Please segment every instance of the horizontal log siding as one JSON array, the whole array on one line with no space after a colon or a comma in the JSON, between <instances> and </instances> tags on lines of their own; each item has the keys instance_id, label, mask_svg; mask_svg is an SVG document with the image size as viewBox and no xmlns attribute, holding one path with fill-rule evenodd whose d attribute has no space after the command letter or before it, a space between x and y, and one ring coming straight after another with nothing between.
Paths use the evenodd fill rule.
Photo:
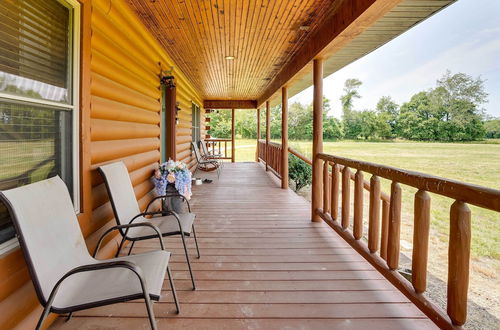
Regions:
<instances>
[{"instance_id":1,"label":"horizontal log siding","mask_svg":"<svg viewBox=\"0 0 500 330\"><path fill-rule=\"evenodd\" d=\"M82 167L82 171L90 170L90 178L87 183L91 188L91 196L84 208L92 211L79 215L80 226L91 251L101 234L114 223L113 214L102 179L95 169L103 163L122 160L129 170L135 193L141 207L145 207L151 198L152 186L149 180L155 165L160 160L160 89L158 76L160 68L169 69L173 65L177 88L177 100L181 109L177 131L177 147L178 159L186 162L192 167L195 163L190 151L191 131L191 105L193 101L202 107L202 99L182 73L123 1L92 0L87 2L91 8L85 29L91 29L90 48L90 89L86 91L90 100L90 117L81 120L90 124L89 145L81 149L89 153L90 169ZM0 329L18 327L34 328L41 311L20 250L16 249L0 258ZM113 236L102 249L102 256L110 256L116 247ZM205 111L201 109L201 123L205 123ZM202 137L207 133L202 126Z\"/></svg>"}]
</instances>

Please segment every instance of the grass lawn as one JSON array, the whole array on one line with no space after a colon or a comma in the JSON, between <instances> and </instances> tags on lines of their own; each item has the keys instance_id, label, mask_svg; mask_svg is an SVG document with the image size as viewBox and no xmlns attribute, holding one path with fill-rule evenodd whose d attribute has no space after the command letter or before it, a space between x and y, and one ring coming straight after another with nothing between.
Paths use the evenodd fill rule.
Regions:
<instances>
[{"instance_id":1,"label":"grass lawn","mask_svg":"<svg viewBox=\"0 0 500 330\"><path fill-rule=\"evenodd\" d=\"M447 143L393 142L371 142L341 141L341 142L324 142L324 152L331 154L417 171L493 188L500 189L500 144L469 144ZM473 221L473 239L472 248L474 257L491 257L500 260L500 248L499 217L498 213L471 206ZM440 240L446 241L449 229L449 207L453 203L451 199L432 194L432 208L433 212L432 225L436 230ZM236 161L253 161L255 157L255 140L237 140ZM413 212L413 195L417 190L411 187L404 186L404 210L406 214L406 219L411 220ZM289 145L310 158L312 145L310 141L291 141ZM390 192L390 182L384 181L382 186L384 192Z\"/></svg>"},{"instance_id":2,"label":"grass lawn","mask_svg":"<svg viewBox=\"0 0 500 330\"><path fill-rule=\"evenodd\" d=\"M394 142L372 142L354 141L324 142L325 153L397 167L493 188L500 189L500 145L497 140L486 143L431 143L398 141ZM500 217L498 213L473 206L470 206L472 214L471 289L471 299L475 300L479 296L487 297L492 306L480 303L495 315L500 315L500 282L498 276L500 269ZM431 193L431 227L429 261L429 272L445 282L447 275L448 253L449 214L450 207L454 200ZM416 189L402 184L403 194L401 238L401 251L407 258L401 262L404 267L411 267L413 231L413 199ZM255 140L237 140L236 161L255 161ZM312 146L311 141L290 141L289 145L310 158ZM365 236L368 211L368 192L365 192L364 198L365 202ZM382 191L390 193L390 182L382 179ZM307 198L307 188L305 193L300 193ZM438 290L447 290L443 285ZM369 175L365 173L365 179L369 179ZM442 292L443 297L447 294Z\"/></svg>"}]
</instances>

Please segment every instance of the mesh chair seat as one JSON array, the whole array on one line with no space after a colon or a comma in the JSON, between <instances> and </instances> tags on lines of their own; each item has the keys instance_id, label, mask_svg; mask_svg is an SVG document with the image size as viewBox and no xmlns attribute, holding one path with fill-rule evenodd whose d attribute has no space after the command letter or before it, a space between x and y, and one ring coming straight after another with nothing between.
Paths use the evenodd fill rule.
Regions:
<instances>
[{"instance_id":1,"label":"mesh chair seat","mask_svg":"<svg viewBox=\"0 0 500 330\"><path fill-rule=\"evenodd\" d=\"M149 222L156 226L160 231L162 235L166 236L180 234L179 226L178 222L174 216L163 216L159 217L156 217L149 219L144 218L134 221L134 223L145 222ZM156 233L152 228L148 227L136 227L130 229L127 234L127 238L132 239L142 239L151 237L155 237ZM193 224L195 220L195 213L184 213L182 214L178 214L182 230L185 235L190 235L192 231Z\"/></svg>"},{"instance_id":2,"label":"mesh chair seat","mask_svg":"<svg viewBox=\"0 0 500 330\"><path fill-rule=\"evenodd\" d=\"M169 216L159 217L155 217L151 219L146 219L145 216L155 212L141 212L135 194L134 189L127 168L123 162L116 162L100 166L99 171L103 176L110 199L117 224L119 225L128 224L138 224L143 226L130 228L128 231L121 230L122 239L116 255L117 257L126 239L132 241L129 251L130 255L136 241L155 238L155 232L151 227L144 226L144 223L157 228L162 236L180 235L181 237L193 286L195 290L195 283L189 259L189 255L185 239L192 231L199 259L200 255L194 226L195 214L191 212L190 205L186 198L183 199L187 204L189 212L180 214L168 211ZM147 211L151 203L167 196L156 196L145 209ZM182 230L178 229L180 221ZM157 211L159 215L162 211Z\"/></svg>"},{"instance_id":3,"label":"mesh chair seat","mask_svg":"<svg viewBox=\"0 0 500 330\"><path fill-rule=\"evenodd\" d=\"M124 301L143 297L143 292L140 284L137 280L137 276L131 271L120 268L110 268L88 272L78 273L69 277L61 284L52 307L63 310L66 309L80 309L79 306L91 305L97 301L119 300L122 298ZM121 257L113 259L115 261L130 261L140 268L147 284L147 291L152 299L158 301L160 297L162 286L165 278L166 270L170 256L170 252L159 250L143 254ZM107 260L99 261L95 263L104 262Z\"/></svg>"},{"instance_id":4,"label":"mesh chair seat","mask_svg":"<svg viewBox=\"0 0 500 330\"><path fill-rule=\"evenodd\" d=\"M75 214L70 195L64 182L58 176L39 182L5 191L0 191L0 200L7 206L17 233L38 299L44 308L35 329L42 328L43 323L50 312L71 314L75 311L136 299L144 299L151 327L156 330L156 325L151 300L159 300L166 273L168 276L176 308L179 313L179 306L168 265L170 253L165 251L160 231L151 224L130 224L112 227L105 231L98 241L94 256L105 236L115 230L140 227L154 228L162 250L124 257L102 260L98 260L90 255Z\"/></svg>"}]
</instances>

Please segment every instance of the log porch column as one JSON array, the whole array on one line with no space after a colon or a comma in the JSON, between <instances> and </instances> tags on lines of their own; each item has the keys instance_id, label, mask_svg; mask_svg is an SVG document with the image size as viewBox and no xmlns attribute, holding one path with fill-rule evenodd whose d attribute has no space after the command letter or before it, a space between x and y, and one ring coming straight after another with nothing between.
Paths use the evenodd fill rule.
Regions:
<instances>
[{"instance_id":1,"label":"log porch column","mask_svg":"<svg viewBox=\"0 0 500 330\"><path fill-rule=\"evenodd\" d=\"M166 148L162 151L162 159L164 156L164 161L171 159L175 161L177 160L176 145L176 86L165 86L165 97L163 101L164 103L164 119L165 121L160 124L164 126L164 135L165 143L161 146Z\"/></svg>"},{"instance_id":2,"label":"log porch column","mask_svg":"<svg viewBox=\"0 0 500 330\"><path fill-rule=\"evenodd\" d=\"M235 160L235 109L232 109L232 117L231 136L231 160L234 164Z\"/></svg>"},{"instance_id":3,"label":"log porch column","mask_svg":"<svg viewBox=\"0 0 500 330\"><path fill-rule=\"evenodd\" d=\"M257 138L256 155L256 162L259 162L259 148L260 150L259 143L261 133L260 124L260 108L257 108L256 114L257 116Z\"/></svg>"},{"instance_id":4,"label":"log porch column","mask_svg":"<svg viewBox=\"0 0 500 330\"><path fill-rule=\"evenodd\" d=\"M265 141L266 139L265 157L266 167L266 171L268 171L269 148L268 145L269 145L270 137L270 102L268 101L266 101L266 136Z\"/></svg>"},{"instance_id":5,"label":"log porch column","mask_svg":"<svg viewBox=\"0 0 500 330\"><path fill-rule=\"evenodd\" d=\"M281 172L281 189L288 189L289 184L288 181L288 92L287 87L282 87L282 148L281 167L282 171Z\"/></svg>"},{"instance_id":6,"label":"log porch column","mask_svg":"<svg viewBox=\"0 0 500 330\"><path fill-rule=\"evenodd\" d=\"M320 216L316 214L316 209L320 206L322 198L322 191L321 187L322 177L322 167L321 162L314 161L317 154L323 152L323 106L323 63L322 59L315 59L313 62L313 81L314 85L313 100L313 143L312 150L313 162L312 185L312 222L320 222L321 220Z\"/></svg>"}]
</instances>

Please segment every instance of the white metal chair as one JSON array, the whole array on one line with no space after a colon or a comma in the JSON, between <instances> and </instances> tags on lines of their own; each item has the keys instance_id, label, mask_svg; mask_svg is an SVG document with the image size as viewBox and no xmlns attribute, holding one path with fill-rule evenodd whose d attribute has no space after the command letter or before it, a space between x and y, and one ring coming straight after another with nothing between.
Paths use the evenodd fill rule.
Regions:
<instances>
[{"instance_id":1,"label":"white metal chair","mask_svg":"<svg viewBox=\"0 0 500 330\"><path fill-rule=\"evenodd\" d=\"M117 224L148 223L152 224L157 227L163 237L177 235L181 236L184 249L193 287L195 290L195 282L191 266L185 238L193 233L198 259L200 255L194 224L196 215L191 212L190 204L184 196L178 194L174 195L181 198L187 203L188 213L179 214L170 210L165 210L150 212L147 211L154 201L168 197L173 197L169 195L158 196L152 199L146 208L145 212L141 212L137 201L127 168L123 162L116 162L98 167L99 171L104 179L110 199ZM156 237L156 232L147 227L134 227L127 231L121 229L122 240L118 249L117 256L126 240L132 242L128 254L130 255L136 241L148 239ZM154 216L148 220L145 216Z\"/></svg>"},{"instance_id":2,"label":"white metal chair","mask_svg":"<svg viewBox=\"0 0 500 330\"><path fill-rule=\"evenodd\" d=\"M18 237L38 298L44 309L35 329L40 329L49 312L61 314L69 313L68 321L74 311L137 299L144 299L146 305L151 327L156 330L156 325L151 300L158 301L166 272L168 273L175 304L179 313L179 307L172 278L168 266L170 253L165 251L159 229L150 223L143 223L115 226L104 233L97 245L96 253L105 235L114 230L128 230L148 227L160 241L161 250L136 255L98 261L89 254L75 214L69 193L64 182L57 176L46 180L9 190L0 192L0 198L7 206L17 232Z\"/></svg>"}]
</instances>

